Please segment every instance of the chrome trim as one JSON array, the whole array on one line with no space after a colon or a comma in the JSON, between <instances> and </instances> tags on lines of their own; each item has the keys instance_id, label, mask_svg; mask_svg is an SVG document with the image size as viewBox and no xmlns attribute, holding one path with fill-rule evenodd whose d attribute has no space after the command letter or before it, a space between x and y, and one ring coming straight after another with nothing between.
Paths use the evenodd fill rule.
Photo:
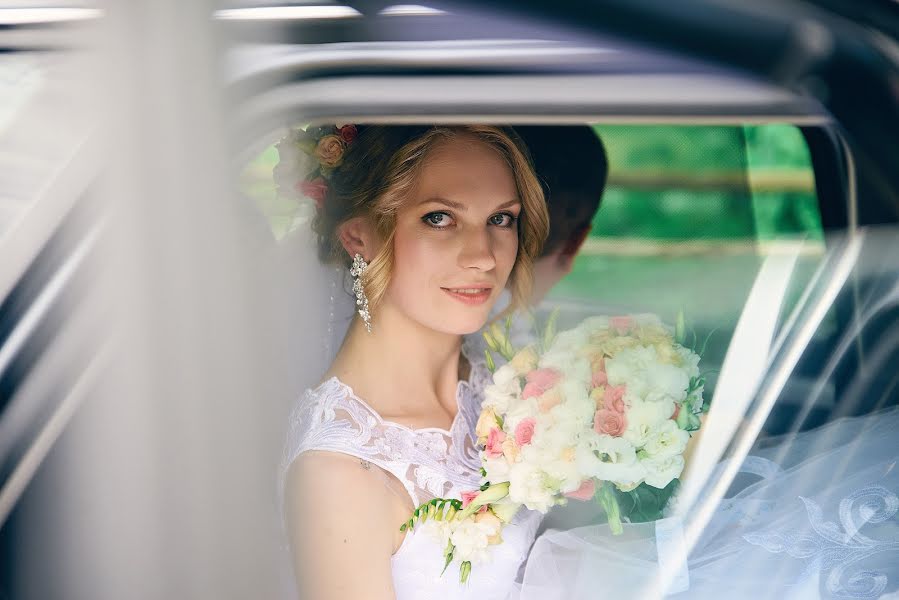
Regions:
<instances>
[{"instance_id":1,"label":"chrome trim","mask_svg":"<svg viewBox=\"0 0 899 600\"><path fill-rule=\"evenodd\" d=\"M216 19L231 21L253 21L268 20L275 21L361 18L363 15L349 6L335 5L301 5L297 6L277 6L223 9L215 11L212 16Z\"/></svg>"}]
</instances>

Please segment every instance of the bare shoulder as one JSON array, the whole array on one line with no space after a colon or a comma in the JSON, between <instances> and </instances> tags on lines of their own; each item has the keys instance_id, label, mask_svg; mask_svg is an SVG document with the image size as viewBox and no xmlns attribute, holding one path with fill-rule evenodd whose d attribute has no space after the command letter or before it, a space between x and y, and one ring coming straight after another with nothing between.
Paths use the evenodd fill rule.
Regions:
<instances>
[{"instance_id":1,"label":"bare shoulder","mask_svg":"<svg viewBox=\"0 0 899 600\"><path fill-rule=\"evenodd\" d=\"M392 495L386 484L384 472L358 458L333 452L316 451L303 453L295 459L288 470L285 488L285 515L299 590L309 597L328 599L332 598L363 597L388 600L394 598L390 559L393 552L396 526L390 516Z\"/></svg>"}]
</instances>

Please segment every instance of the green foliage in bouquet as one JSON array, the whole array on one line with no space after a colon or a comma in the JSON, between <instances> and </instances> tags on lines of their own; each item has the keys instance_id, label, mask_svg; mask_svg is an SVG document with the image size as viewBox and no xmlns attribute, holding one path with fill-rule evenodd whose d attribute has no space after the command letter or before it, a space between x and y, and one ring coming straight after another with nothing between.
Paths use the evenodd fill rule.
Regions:
<instances>
[{"instance_id":1,"label":"green foliage in bouquet","mask_svg":"<svg viewBox=\"0 0 899 600\"><path fill-rule=\"evenodd\" d=\"M665 488L661 489L642 483L635 489L625 492L607 484L614 494L622 515L626 515L629 522L634 523L652 522L663 518L667 504L680 486L680 480L675 477Z\"/></svg>"}]
</instances>

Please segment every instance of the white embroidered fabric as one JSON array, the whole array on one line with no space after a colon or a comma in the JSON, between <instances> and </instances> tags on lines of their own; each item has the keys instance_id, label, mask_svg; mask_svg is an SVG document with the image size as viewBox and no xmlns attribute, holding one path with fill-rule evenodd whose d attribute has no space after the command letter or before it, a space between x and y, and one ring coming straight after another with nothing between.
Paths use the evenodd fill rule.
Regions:
<instances>
[{"instance_id":1,"label":"white embroidered fabric","mask_svg":"<svg viewBox=\"0 0 899 600\"><path fill-rule=\"evenodd\" d=\"M480 484L480 465L474 432L480 409L480 393L490 376L482 361L468 359L472 366L470 380L459 382L456 395L458 410L450 429L430 428L413 429L384 419L349 387L336 378L329 379L315 389L306 391L296 404L290 419L288 437L281 469L281 488L287 469L294 459L304 452L317 450L336 452L356 457L378 466L401 481L415 506L436 497L461 498L461 492L477 489ZM426 529L417 529L407 534L400 548L391 560L397 600L475 598L482 600L505 599L513 588L516 577L532 543L541 515L523 509L515 520L503 530L503 544L490 547L490 565L475 566L467 583L459 584L458 565L451 566L443 575L443 548Z\"/></svg>"}]
</instances>

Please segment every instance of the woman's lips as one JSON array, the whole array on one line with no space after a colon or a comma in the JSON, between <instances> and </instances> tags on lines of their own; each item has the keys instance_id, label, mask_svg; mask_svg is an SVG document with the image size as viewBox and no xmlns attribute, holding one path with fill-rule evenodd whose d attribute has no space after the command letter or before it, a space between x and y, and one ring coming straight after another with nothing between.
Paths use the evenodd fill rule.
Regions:
<instances>
[{"instance_id":1,"label":"woman's lips","mask_svg":"<svg viewBox=\"0 0 899 600\"><path fill-rule=\"evenodd\" d=\"M488 301L491 295L492 287L472 287L470 288L440 288L453 298L463 303L470 305L479 305Z\"/></svg>"}]
</instances>

